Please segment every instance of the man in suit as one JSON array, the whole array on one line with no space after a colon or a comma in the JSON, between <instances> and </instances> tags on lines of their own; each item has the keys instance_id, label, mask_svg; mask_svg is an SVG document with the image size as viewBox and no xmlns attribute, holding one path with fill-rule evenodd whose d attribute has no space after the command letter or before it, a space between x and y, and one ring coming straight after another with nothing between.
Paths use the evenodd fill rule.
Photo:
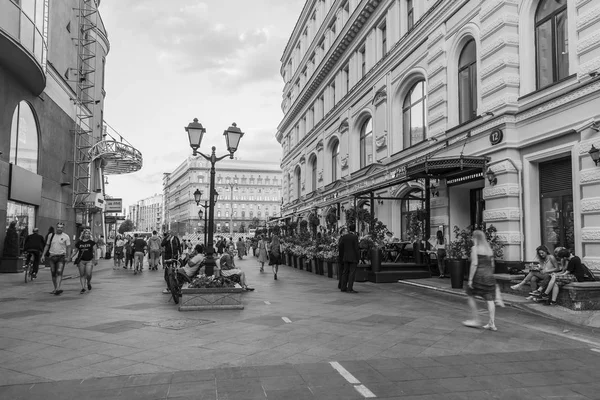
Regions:
<instances>
[{"instance_id":1,"label":"man in suit","mask_svg":"<svg viewBox=\"0 0 600 400\"><path fill-rule=\"evenodd\" d=\"M345 234L340 238L338 246L339 246L338 264L343 266L343 270L341 278L340 289L342 292L355 293L359 293L353 290L353 286L358 262L360 258L360 254L358 237L355 232L356 226L352 223L348 228L348 233Z\"/></svg>"}]
</instances>

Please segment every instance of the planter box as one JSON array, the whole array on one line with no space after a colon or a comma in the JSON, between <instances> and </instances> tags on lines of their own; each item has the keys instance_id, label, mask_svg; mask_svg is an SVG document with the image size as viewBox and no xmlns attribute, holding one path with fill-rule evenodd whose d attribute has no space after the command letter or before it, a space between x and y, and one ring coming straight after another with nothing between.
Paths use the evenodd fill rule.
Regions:
<instances>
[{"instance_id":1,"label":"planter box","mask_svg":"<svg viewBox=\"0 0 600 400\"><path fill-rule=\"evenodd\" d=\"M23 271L24 260L19 257L0 257L0 273L18 273Z\"/></svg>"},{"instance_id":2,"label":"planter box","mask_svg":"<svg viewBox=\"0 0 600 400\"><path fill-rule=\"evenodd\" d=\"M292 256L293 266L294 268L298 268L298 257L294 255Z\"/></svg>"},{"instance_id":3,"label":"planter box","mask_svg":"<svg viewBox=\"0 0 600 400\"><path fill-rule=\"evenodd\" d=\"M305 261L304 257L298 257L298 268L301 270L303 270L305 266Z\"/></svg>"},{"instance_id":4,"label":"planter box","mask_svg":"<svg viewBox=\"0 0 600 400\"><path fill-rule=\"evenodd\" d=\"M182 297L180 298L179 311L221 310L240 309L244 309L241 297L245 289L239 288L185 288L181 290Z\"/></svg>"}]
</instances>

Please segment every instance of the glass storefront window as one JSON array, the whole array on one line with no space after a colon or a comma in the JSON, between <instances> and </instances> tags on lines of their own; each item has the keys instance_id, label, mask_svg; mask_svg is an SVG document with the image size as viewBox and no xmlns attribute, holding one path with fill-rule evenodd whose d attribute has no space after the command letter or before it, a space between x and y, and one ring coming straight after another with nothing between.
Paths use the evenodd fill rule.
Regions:
<instances>
[{"instance_id":1,"label":"glass storefront window","mask_svg":"<svg viewBox=\"0 0 600 400\"><path fill-rule=\"evenodd\" d=\"M35 226L35 207L28 205L11 201L9 200L7 203L6 228L13 221L17 222L16 226L20 239L20 247L22 250L25 237L30 234Z\"/></svg>"},{"instance_id":2,"label":"glass storefront window","mask_svg":"<svg viewBox=\"0 0 600 400\"><path fill-rule=\"evenodd\" d=\"M28 103L21 101L16 108L13 115L11 130L10 162L37 174L38 170L38 128L36 119L31 108Z\"/></svg>"}]
</instances>

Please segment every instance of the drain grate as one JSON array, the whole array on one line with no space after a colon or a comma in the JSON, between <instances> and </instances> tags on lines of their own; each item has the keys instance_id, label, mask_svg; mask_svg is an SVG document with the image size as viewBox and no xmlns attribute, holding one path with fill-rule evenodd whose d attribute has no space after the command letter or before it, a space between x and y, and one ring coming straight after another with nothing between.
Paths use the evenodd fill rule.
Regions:
<instances>
[{"instance_id":1,"label":"drain grate","mask_svg":"<svg viewBox=\"0 0 600 400\"><path fill-rule=\"evenodd\" d=\"M176 319L172 320L158 321L148 322L143 325L158 327L168 329L176 330L180 330L192 327L213 323L215 322L210 320L206 320L180 319Z\"/></svg>"}]
</instances>

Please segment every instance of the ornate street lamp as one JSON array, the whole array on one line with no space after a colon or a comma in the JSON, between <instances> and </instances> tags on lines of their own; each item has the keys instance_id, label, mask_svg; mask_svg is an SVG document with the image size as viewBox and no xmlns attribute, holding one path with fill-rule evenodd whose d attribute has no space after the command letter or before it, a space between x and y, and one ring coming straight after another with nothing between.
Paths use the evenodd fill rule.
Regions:
<instances>
[{"instance_id":1,"label":"ornate street lamp","mask_svg":"<svg viewBox=\"0 0 600 400\"><path fill-rule=\"evenodd\" d=\"M213 244L214 224L214 207L217 200L218 194L215 189L215 164L228 156L233 160L234 154L237 149L241 138L244 134L234 122L228 129L223 132L226 139L226 143L229 154L218 157L216 155L216 147L212 145L212 152L210 156L198 151L200 147L204 134L206 131L199 122L196 117L185 129L188 134L191 147L193 151L193 155L200 155L205 159L211 163L210 178L210 188L209 193L213 194L209 196L208 237L206 250L207 254L206 270L206 275L212 275L215 263L212 255L214 252Z\"/></svg>"},{"instance_id":2,"label":"ornate street lamp","mask_svg":"<svg viewBox=\"0 0 600 400\"><path fill-rule=\"evenodd\" d=\"M195 202L196 202L198 206L201 200L202 194L202 193L203 192L198 189L196 189L196 190L193 194Z\"/></svg>"}]
</instances>

